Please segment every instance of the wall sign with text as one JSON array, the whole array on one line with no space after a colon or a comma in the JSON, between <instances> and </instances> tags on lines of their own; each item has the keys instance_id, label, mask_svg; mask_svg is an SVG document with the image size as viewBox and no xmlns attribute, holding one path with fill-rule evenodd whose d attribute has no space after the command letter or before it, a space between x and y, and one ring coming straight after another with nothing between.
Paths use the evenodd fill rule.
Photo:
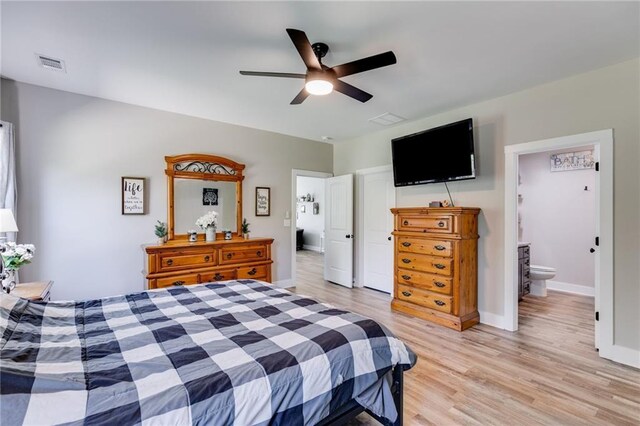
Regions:
<instances>
[{"instance_id":1,"label":"wall sign with text","mask_svg":"<svg viewBox=\"0 0 640 426\"><path fill-rule=\"evenodd\" d=\"M256 187L255 214L257 216L270 216L270 187Z\"/></svg>"},{"instance_id":2,"label":"wall sign with text","mask_svg":"<svg viewBox=\"0 0 640 426\"><path fill-rule=\"evenodd\" d=\"M135 177L122 177L121 189L122 191L122 214L125 215L145 214L145 202L144 200L145 178Z\"/></svg>"}]
</instances>

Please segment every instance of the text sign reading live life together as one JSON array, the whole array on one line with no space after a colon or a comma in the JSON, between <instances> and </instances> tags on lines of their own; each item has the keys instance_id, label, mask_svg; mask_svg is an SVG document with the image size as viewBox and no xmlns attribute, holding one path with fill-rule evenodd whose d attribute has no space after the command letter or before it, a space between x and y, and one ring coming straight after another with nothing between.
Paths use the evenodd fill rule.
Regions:
<instances>
[{"instance_id":1,"label":"text sign reading live life together","mask_svg":"<svg viewBox=\"0 0 640 426\"><path fill-rule=\"evenodd\" d=\"M145 213L144 196L145 178L129 177L122 177L122 214L128 215L143 214Z\"/></svg>"}]
</instances>

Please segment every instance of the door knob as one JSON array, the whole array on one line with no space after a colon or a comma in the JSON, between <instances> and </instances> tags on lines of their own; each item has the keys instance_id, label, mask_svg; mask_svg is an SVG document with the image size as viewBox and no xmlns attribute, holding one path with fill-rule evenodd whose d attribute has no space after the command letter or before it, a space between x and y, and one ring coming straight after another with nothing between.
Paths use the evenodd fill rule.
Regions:
<instances>
[{"instance_id":1,"label":"door knob","mask_svg":"<svg viewBox=\"0 0 640 426\"><path fill-rule=\"evenodd\" d=\"M352 234L348 234L344 237L348 238L352 238L355 236Z\"/></svg>"},{"instance_id":2,"label":"door knob","mask_svg":"<svg viewBox=\"0 0 640 426\"><path fill-rule=\"evenodd\" d=\"M388 241L391 241L392 239L390 235L388 238Z\"/></svg>"},{"instance_id":3,"label":"door knob","mask_svg":"<svg viewBox=\"0 0 640 426\"><path fill-rule=\"evenodd\" d=\"M594 253L595 251L595 249L594 248L590 248L589 252L590 250L590 253Z\"/></svg>"}]
</instances>

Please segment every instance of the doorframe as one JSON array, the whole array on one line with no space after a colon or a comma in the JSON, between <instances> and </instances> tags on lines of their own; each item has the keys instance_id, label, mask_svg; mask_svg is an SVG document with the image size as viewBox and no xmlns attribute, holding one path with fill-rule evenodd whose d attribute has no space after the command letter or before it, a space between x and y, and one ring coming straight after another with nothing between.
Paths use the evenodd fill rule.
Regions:
<instances>
[{"instance_id":1,"label":"doorframe","mask_svg":"<svg viewBox=\"0 0 640 426\"><path fill-rule=\"evenodd\" d=\"M599 236L599 245L595 262L595 310L599 312L599 323L595 328L595 343L601 357L613 359L614 335L613 300L613 173L613 129L592 132L505 146L505 226L504 231L505 241L504 264L505 289L504 298L504 329L515 332L518 328L518 253L517 248L518 238L517 225L518 161L520 155L593 145L596 159L600 164L599 170L596 174L596 232L594 236Z\"/></svg>"},{"instance_id":2,"label":"doorframe","mask_svg":"<svg viewBox=\"0 0 640 426\"><path fill-rule=\"evenodd\" d=\"M296 232L297 218L295 214L297 210L297 179L299 176L320 178L325 179L329 177L333 177L333 173L312 171L299 169L292 169L291 194L291 201L290 220L294 223L290 224L291 232L290 239L291 237L291 286L296 287L296 266L297 261L296 256Z\"/></svg>"},{"instance_id":3,"label":"doorframe","mask_svg":"<svg viewBox=\"0 0 640 426\"><path fill-rule=\"evenodd\" d=\"M355 210L355 216L357 221L356 246L357 251L354 257L357 263L355 270L356 272L354 287L364 287L363 276L364 278L364 189L364 175L386 172L393 172L393 166L389 164L387 165L355 170L356 179ZM397 188L395 188L395 201L394 203L397 207Z\"/></svg>"}]
</instances>

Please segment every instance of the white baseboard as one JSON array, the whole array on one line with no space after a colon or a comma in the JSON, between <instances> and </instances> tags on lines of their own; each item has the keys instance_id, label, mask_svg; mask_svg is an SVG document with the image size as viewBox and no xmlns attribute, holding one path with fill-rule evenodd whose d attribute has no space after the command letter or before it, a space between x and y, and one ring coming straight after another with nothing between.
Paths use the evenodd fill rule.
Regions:
<instances>
[{"instance_id":1,"label":"white baseboard","mask_svg":"<svg viewBox=\"0 0 640 426\"><path fill-rule=\"evenodd\" d=\"M303 247L304 250L308 250L316 252L321 252L321 247L319 246L313 246L304 244Z\"/></svg>"},{"instance_id":2,"label":"white baseboard","mask_svg":"<svg viewBox=\"0 0 640 426\"><path fill-rule=\"evenodd\" d=\"M562 292L575 294L594 297L595 295L595 288L593 287L579 285L561 282L558 281L546 280L548 290L553 290Z\"/></svg>"},{"instance_id":3,"label":"white baseboard","mask_svg":"<svg viewBox=\"0 0 640 426\"><path fill-rule=\"evenodd\" d=\"M605 352L602 347L600 351L600 356L609 360L630 366L637 368L640 368L640 351L618 345L613 345Z\"/></svg>"},{"instance_id":4,"label":"white baseboard","mask_svg":"<svg viewBox=\"0 0 640 426\"><path fill-rule=\"evenodd\" d=\"M286 280L282 280L274 281L273 284L274 285L280 288L288 288L295 287L295 285L292 279L284 279Z\"/></svg>"},{"instance_id":5,"label":"white baseboard","mask_svg":"<svg viewBox=\"0 0 640 426\"><path fill-rule=\"evenodd\" d=\"M501 329L505 329L504 324L504 316L484 311L479 311L480 319L480 324L484 324Z\"/></svg>"}]
</instances>

